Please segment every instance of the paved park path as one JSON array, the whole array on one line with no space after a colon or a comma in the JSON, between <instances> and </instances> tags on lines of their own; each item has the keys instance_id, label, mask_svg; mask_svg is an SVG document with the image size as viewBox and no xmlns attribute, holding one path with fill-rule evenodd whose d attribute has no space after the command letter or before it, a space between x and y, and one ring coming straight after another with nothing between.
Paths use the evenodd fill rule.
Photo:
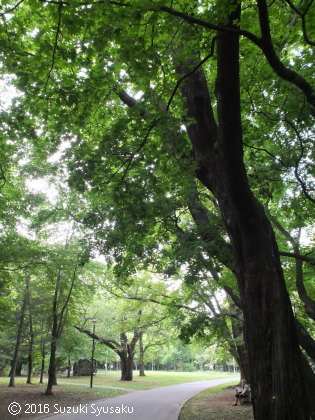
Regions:
<instances>
[{"instance_id":1,"label":"paved park path","mask_svg":"<svg viewBox=\"0 0 315 420\"><path fill-rule=\"evenodd\" d=\"M53 416L46 417L47 420L98 420L177 420L180 410L184 403L194 395L208 388L221 384L231 382L240 378L238 377L233 378L210 380L200 381L162 387L156 388L149 390L139 390L115 397L97 401L79 406L69 408L70 413L64 414L60 414L66 407L60 407L54 408L54 412L60 413Z\"/></svg>"}]
</instances>

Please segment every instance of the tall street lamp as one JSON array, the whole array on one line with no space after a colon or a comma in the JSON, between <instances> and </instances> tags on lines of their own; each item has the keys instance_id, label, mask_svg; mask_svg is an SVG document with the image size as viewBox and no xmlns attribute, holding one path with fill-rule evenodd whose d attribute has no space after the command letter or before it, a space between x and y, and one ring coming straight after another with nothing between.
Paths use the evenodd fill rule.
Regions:
<instances>
[{"instance_id":1,"label":"tall street lamp","mask_svg":"<svg viewBox=\"0 0 315 420\"><path fill-rule=\"evenodd\" d=\"M92 320L93 328L92 346L91 366L90 381L90 388L94 387L93 386L93 376L94 360L95 342L95 328L96 320Z\"/></svg>"}]
</instances>

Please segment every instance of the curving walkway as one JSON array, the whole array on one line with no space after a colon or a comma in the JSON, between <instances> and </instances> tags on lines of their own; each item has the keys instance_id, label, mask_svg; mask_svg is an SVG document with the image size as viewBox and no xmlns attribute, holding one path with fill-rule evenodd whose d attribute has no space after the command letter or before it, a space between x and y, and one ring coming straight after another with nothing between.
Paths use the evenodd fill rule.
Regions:
<instances>
[{"instance_id":1,"label":"curving walkway","mask_svg":"<svg viewBox=\"0 0 315 420\"><path fill-rule=\"evenodd\" d=\"M184 403L194 395L208 388L221 384L231 382L240 378L238 377L232 378L200 381L162 387L149 390L138 390L119 396L107 399L101 400L75 407L70 407L65 411L71 411L66 414L61 414L65 407L56 407L53 412L58 414L44 418L51 420L88 420L92 419L109 420L177 420L180 410Z\"/></svg>"}]
</instances>

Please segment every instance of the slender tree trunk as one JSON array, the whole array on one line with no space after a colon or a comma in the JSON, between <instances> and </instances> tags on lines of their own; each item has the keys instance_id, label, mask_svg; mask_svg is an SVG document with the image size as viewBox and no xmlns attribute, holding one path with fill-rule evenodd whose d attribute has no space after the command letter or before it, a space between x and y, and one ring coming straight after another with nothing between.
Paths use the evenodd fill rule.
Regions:
<instances>
[{"instance_id":1,"label":"slender tree trunk","mask_svg":"<svg viewBox=\"0 0 315 420\"><path fill-rule=\"evenodd\" d=\"M29 287L30 276L27 274L25 278L25 288L23 300L20 315L19 324L18 328L16 341L14 354L12 362L10 379L9 386L10 387L15 387L15 380L16 370L18 359L20 345L22 332L24 323L26 305L27 303Z\"/></svg>"},{"instance_id":2,"label":"slender tree trunk","mask_svg":"<svg viewBox=\"0 0 315 420\"><path fill-rule=\"evenodd\" d=\"M42 384L43 384L43 379L45 368L45 361L46 353L45 344L45 340L43 336L41 336L40 348L41 350L41 363L40 378L39 383ZM43 324L42 327L43 329Z\"/></svg>"},{"instance_id":3,"label":"slender tree trunk","mask_svg":"<svg viewBox=\"0 0 315 420\"><path fill-rule=\"evenodd\" d=\"M33 350L34 340L33 321L32 314L31 301L31 297L29 289L28 291L27 298L27 302L29 314L29 335L30 333L29 341L28 362L28 370L27 383L31 385L31 381L33 369Z\"/></svg>"},{"instance_id":4,"label":"slender tree trunk","mask_svg":"<svg viewBox=\"0 0 315 420\"><path fill-rule=\"evenodd\" d=\"M43 384L43 379L45 367L45 353L42 353L41 369L40 374L40 378L39 383L42 384Z\"/></svg>"},{"instance_id":5,"label":"slender tree trunk","mask_svg":"<svg viewBox=\"0 0 315 420\"><path fill-rule=\"evenodd\" d=\"M30 321L30 339L29 343L28 360L28 370L27 383L30 384L31 384L31 380L33 368L33 353L34 335L32 320L32 316L30 311L29 323Z\"/></svg>"},{"instance_id":6,"label":"slender tree trunk","mask_svg":"<svg viewBox=\"0 0 315 420\"><path fill-rule=\"evenodd\" d=\"M146 376L144 370L144 354L143 337L143 333L142 330L139 334L139 351L140 355L139 366L139 376Z\"/></svg>"},{"instance_id":7,"label":"slender tree trunk","mask_svg":"<svg viewBox=\"0 0 315 420\"><path fill-rule=\"evenodd\" d=\"M56 373L56 353L57 347L58 331L58 314L57 301L59 288L59 284L61 277L60 270L59 272L56 281L52 310L53 320L51 334L51 338L50 359L48 373L48 382L47 387L45 393L47 395L52 395L52 387L57 384Z\"/></svg>"},{"instance_id":8,"label":"slender tree trunk","mask_svg":"<svg viewBox=\"0 0 315 420\"><path fill-rule=\"evenodd\" d=\"M45 393L47 395L51 395L53 394L52 389L53 386L57 384L56 375L56 351L57 347L56 342L56 338L53 337L51 343L50 360L48 374L48 382L47 387Z\"/></svg>"},{"instance_id":9,"label":"slender tree trunk","mask_svg":"<svg viewBox=\"0 0 315 420\"><path fill-rule=\"evenodd\" d=\"M71 374L71 361L69 357L68 361L67 374L67 378L70 378Z\"/></svg>"}]
</instances>

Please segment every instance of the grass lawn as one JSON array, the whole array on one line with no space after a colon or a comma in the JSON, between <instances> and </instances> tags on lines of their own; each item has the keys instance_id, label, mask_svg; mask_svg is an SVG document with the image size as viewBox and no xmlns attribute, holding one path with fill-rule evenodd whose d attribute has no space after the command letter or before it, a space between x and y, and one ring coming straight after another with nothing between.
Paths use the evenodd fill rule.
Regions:
<instances>
[{"instance_id":1,"label":"grass lawn","mask_svg":"<svg viewBox=\"0 0 315 420\"><path fill-rule=\"evenodd\" d=\"M133 381L120 381L120 372L111 371L106 373L104 370L98 370L92 382L97 385L101 385L121 387L143 390L164 386L196 381L236 377L238 374L215 372L177 372L155 371L146 371L146 377L139 377L139 372L134 370ZM59 383L66 382L89 384L90 378L82 376L80 377L74 377L68 378L62 377L58 378Z\"/></svg>"},{"instance_id":2,"label":"grass lawn","mask_svg":"<svg viewBox=\"0 0 315 420\"><path fill-rule=\"evenodd\" d=\"M64 407L74 407L80 404L84 405L89 402L101 399L117 396L125 393L124 391L104 388L85 388L76 386L60 385L53 388L54 395L49 397L44 394L46 386L38 384L38 378L34 378L34 384L29 385L25 383L26 377L17 378L15 388L8 388L9 378L0 378L0 420L9 420L16 419L21 420L41 418L49 414L56 413ZM21 413L17 415L11 415L8 411L8 407L13 402L18 403L21 407Z\"/></svg>"},{"instance_id":3,"label":"grass lawn","mask_svg":"<svg viewBox=\"0 0 315 420\"><path fill-rule=\"evenodd\" d=\"M181 411L179 418L179 420L254 420L253 416L252 405L248 404L240 406L233 406L234 400L236 382L230 384L224 384L206 390L196 395L186 402Z\"/></svg>"}]
</instances>

